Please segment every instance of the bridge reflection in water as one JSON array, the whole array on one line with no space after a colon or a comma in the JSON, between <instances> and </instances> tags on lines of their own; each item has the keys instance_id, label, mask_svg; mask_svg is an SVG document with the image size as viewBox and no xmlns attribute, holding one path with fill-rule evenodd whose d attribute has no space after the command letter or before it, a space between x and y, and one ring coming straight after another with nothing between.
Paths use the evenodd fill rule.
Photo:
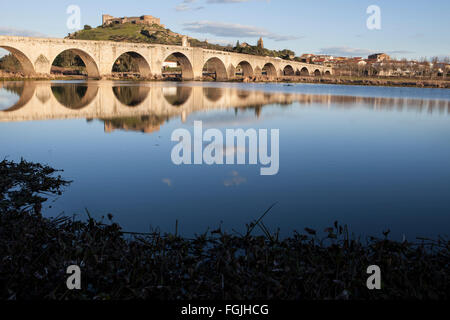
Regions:
<instances>
[{"instance_id":1,"label":"bridge reflection in water","mask_svg":"<svg viewBox=\"0 0 450 320\"><path fill-rule=\"evenodd\" d=\"M16 97L16 99L0 99L0 122L10 122L83 118L88 119L99 119L105 122L105 131L110 132L116 129L138 131L150 133L156 131L170 118L180 118L184 122L189 114L194 112L229 109L253 109L258 117L264 106L276 104L284 106L296 103L303 107L312 106L331 108L346 108L363 107L378 110L409 111L433 113L450 113L450 100L441 100L402 98L368 97L272 92L257 90L245 90L235 87L221 87L196 84L192 85L186 84L112 82L50 82L8 82L0 83L0 91Z\"/></svg>"}]
</instances>

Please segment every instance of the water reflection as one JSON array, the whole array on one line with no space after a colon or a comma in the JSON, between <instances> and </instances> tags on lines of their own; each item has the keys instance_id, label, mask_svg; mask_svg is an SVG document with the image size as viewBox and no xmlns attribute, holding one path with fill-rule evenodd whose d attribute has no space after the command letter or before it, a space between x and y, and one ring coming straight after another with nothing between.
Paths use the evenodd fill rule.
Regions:
<instances>
[{"instance_id":1,"label":"water reflection","mask_svg":"<svg viewBox=\"0 0 450 320\"><path fill-rule=\"evenodd\" d=\"M94 85L90 85L87 83L59 83L57 84L52 84L51 87L54 96L58 102L69 109L78 110L83 108L90 104L96 97L98 92L98 87Z\"/></svg>"},{"instance_id":2,"label":"water reflection","mask_svg":"<svg viewBox=\"0 0 450 320\"><path fill-rule=\"evenodd\" d=\"M34 94L35 86L33 82L5 82L0 84L0 110L8 112L14 111L19 109L28 103Z\"/></svg>"},{"instance_id":3,"label":"water reflection","mask_svg":"<svg viewBox=\"0 0 450 320\"><path fill-rule=\"evenodd\" d=\"M307 227L323 227L337 220L352 226L353 231L376 235L388 228L402 232L411 232L412 236L443 232L449 222L450 156L449 135L450 91L442 90L324 86L319 85L287 87L275 84L195 83L190 84L102 82L52 82L0 83L0 122L22 122L11 124L0 124L0 136L15 139L0 139L1 156L47 163L57 168L66 169L65 176L76 181L48 215L69 214L83 212L85 207L99 215L111 212L127 230L147 232L150 224L170 231L177 220L183 221L183 232L190 234L201 232L223 220L230 230L254 220L274 202L281 204L266 219L272 230L279 227L286 232ZM280 128L280 155L281 169L279 175L268 179L259 175L259 168L252 166L175 166L170 159L173 144L170 138L173 131L181 127L192 130L192 120L203 120L205 128ZM245 148L224 148L224 154L247 152ZM65 121L69 119L87 119L87 121Z\"/></svg>"},{"instance_id":4,"label":"water reflection","mask_svg":"<svg viewBox=\"0 0 450 320\"><path fill-rule=\"evenodd\" d=\"M114 86L113 89L114 94L119 101L125 105L132 107L139 106L147 98L151 88L137 85L121 85L119 86Z\"/></svg>"},{"instance_id":5,"label":"water reflection","mask_svg":"<svg viewBox=\"0 0 450 320\"><path fill-rule=\"evenodd\" d=\"M209 88L211 87L205 87L207 88L203 88L203 91L205 98L213 102L216 102L220 100L224 95L224 89L222 88L215 87Z\"/></svg>"},{"instance_id":6,"label":"water reflection","mask_svg":"<svg viewBox=\"0 0 450 320\"><path fill-rule=\"evenodd\" d=\"M110 133L117 130L128 131L133 131L145 133L152 133L160 131L161 126L169 119L153 115L151 116L127 117L123 118L107 119L101 119L104 123L104 129L106 133Z\"/></svg>"},{"instance_id":7,"label":"water reflection","mask_svg":"<svg viewBox=\"0 0 450 320\"><path fill-rule=\"evenodd\" d=\"M190 97L192 93L192 88L188 87L164 87L163 90L162 88L164 97L168 103L174 106L181 106L187 102L187 101Z\"/></svg>"},{"instance_id":8,"label":"water reflection","mask_svg":"<svg viewBox=\"0 0 450 320\"><path fill-rule=\"evenodd\" d=\"M238 97L242 99L245 99L249 97L249 92L246 90L238 90L237 93Z\"/></svg>"},{"instance_id":9,"label":"water reflection","mask_svg":"<svg viewBox=\"0 0 450 320\"><path fill-rule=\"evenodd\" d=\"M409 111L432 113L450 113L450 99L445 100L392 97L374 97L339 95L272 92L257 90L244 90L240 87L212 87L200 85L193 86L181 85L176 86L146 83L142 84L135 84L112 82L5 82L0 85L0 100L1 104L0 121L5 122L77 118L99 119L105 122L105 131L110 132L114 130L138 131L148 133L156 132L169 119L179 117L184 122L189 114L200 111L208 111L234 108L236 112L249 109L254 111L256 117L260 117L263 109L269 105L289 106L295 103L303 107L310 106L332 108L368 108L372 110Z\"/></svg>"}]
</instances>

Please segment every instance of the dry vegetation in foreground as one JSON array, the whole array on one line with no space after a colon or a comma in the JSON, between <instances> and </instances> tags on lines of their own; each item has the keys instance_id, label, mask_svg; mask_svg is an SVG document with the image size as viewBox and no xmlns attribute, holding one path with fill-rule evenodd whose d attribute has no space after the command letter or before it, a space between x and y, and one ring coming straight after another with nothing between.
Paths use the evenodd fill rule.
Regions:
<instances>
[{"instance_id":1,"label":"dry vegetation in foreground","mask_svg":"<svg viewBox=\"0 0 450 320\"><path fill-rule=\"evenodd\" d=\"M48 198L60 195L69 182L62 179L54 169L24 161L17 163L5 160L0 163L0 193L0 299L23 300L34 299L83 300L154 299L158 300L211 299L286 300L309 299L448 299L450 295L449 253L450 241L445 239L429 240L422 239L415 243L390 241L385 234L383 239L370 238L365 242L350 238L347 228L336 223L320 236L316 231L306 228L305 235L295 233L291 238L281 239L268 231L261 218L248 226L246 235L229 234L219 229L188 240L175 234L132 234L124 232L117 223L97 221L90 217L85 223L64 217L49 219L42 216L42 205ZM82 291L68 291L66 287L66 267L77 263L82 269ZM367 267L374 264L380 266L382 271L382 291L369 291L366 286ZM261 228L266 236L252 236L255 227Z\"/></svg>"}]
</instances>

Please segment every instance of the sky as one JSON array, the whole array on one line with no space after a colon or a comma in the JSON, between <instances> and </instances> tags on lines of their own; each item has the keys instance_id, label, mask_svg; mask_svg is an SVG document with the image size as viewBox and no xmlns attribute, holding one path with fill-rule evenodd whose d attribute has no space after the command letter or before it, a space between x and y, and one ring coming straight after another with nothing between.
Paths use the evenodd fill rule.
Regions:
<instances>
[{"instance_id":1,"label":"sky","mask_svg":"<svg viewBox=\"0 0 450 320\"><path fill-rule=\"evenodd\" d=\"M304 53L327 54L338 56L366 56L372 53L385 52L396 58L420 59L421 57L450 56L450 0L419 1L415 0L326 0L316 1L294 0L130 0L123 1L107 0L53 0L28 1L14 0L2 5L0 13L0 35L16 35L61 38L74 31L67 28L67 21L71 15L66 12L70 5L77 5L80 9L81 25L97 26L101 24L101 14L108 14L119 17L128 16L152 15L159 18L166 27L176 32L188 35L201 40L207 39L210 43L235 44L237 40L255 45L261 35L264 40L265 47L271 49L292 49L298 56ZM369 29L366 22L374 13L367 13L368 6L377 5L380 9L380 29Z\"/></svg>"}]
</instances>

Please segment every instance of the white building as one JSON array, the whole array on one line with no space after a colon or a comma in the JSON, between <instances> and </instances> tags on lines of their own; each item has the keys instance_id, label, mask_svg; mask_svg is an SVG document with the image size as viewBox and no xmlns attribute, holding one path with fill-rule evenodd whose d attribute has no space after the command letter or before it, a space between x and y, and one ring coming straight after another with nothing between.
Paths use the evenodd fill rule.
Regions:
<instances>
[{"instance_id":1,"label":"white building","mask_svg":"<svg viewBox=\"0 0 450 320\"><path fill-rule=\"evenodd\" d=\"M164 62L163 63L163 68L176 68L178 67L178 63L177 62L173 62L168 61Z\"/></svg>"}]
</instances>

